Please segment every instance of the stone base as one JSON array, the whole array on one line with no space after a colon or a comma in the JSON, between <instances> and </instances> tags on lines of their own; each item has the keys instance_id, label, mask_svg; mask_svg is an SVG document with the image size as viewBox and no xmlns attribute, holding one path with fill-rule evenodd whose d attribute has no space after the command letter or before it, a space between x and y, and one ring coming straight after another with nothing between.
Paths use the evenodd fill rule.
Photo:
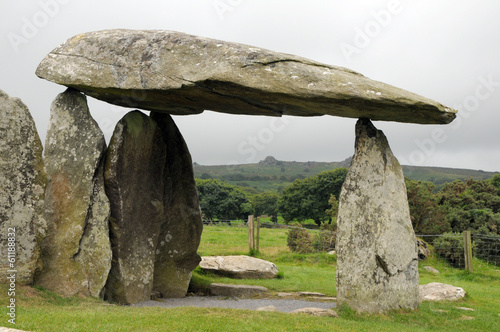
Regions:
<instances>
[{"instance_id":1,"label":"stone base","mask_svg":"<svg viewBox=\"0 0 500 332\"><path fill-rule=\"evenodd\" d=\"M210 284L210 294L214 296L242 297L249 297L262 294L268 292L267 288L260 286L242 285L238 285L215 283Z\"/></svg>"}]
</instances>

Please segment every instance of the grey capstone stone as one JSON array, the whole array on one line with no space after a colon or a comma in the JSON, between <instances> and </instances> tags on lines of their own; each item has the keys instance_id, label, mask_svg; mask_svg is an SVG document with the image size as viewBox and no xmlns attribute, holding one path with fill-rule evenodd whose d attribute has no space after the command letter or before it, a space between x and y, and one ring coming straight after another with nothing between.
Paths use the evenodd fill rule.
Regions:
<instances>
[{"instance_id":1,"label":"grey capstone stone","mask_svg":"<svg viewBox=\"0 0 500 332\"><path fill-rule=\"evenodd\" d=\"M173 114L197 114L206 109L225 113L278 116L285 115L308 116L331 115L355 118L363 117L379 120L432 124L450 123L455 117L456 111L424 97L389 85L369 79L358 73L348 69L320 63L296 56L267 50L256 47L195 36L173 31L145 30L105 30L80 34L68 40L48 54L39 65L36 72L38 76L53 82L78 89L93 97L117 105Z\"/></svg>"}]
</instances>

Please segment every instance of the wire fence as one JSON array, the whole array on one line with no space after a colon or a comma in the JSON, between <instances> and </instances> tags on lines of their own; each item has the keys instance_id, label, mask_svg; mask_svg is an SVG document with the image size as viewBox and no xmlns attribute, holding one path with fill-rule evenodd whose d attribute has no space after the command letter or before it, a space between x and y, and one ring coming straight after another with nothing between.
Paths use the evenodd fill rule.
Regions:
<instances>
[{"instance_id":1,"label":"wire fence","mask_svg":"<svg viewBox=\"0 0 500 332\"><path fill-rule=\"evenodd\" d=\"M230 220L203 220L203 225L216 226L220 226L243 227L247 227L248 219L234 219ZM320 228L319 226L310 224L303 225L303 227L299 227L285 224L269 222L264 222L260 221L260 227L267 228L305 228L311 230L319 230Z\"/></svg>"},{"instance_id":2,"label":"wire fence","mask_svg":"<svg viewBox=\"0 0 500 332\"><path fill-rule=\"evenodd\" d=\"M431 244L434 253L448 261L453 266L459 268L465 268L466 266L467 250L465 249L466 245L463 234L457 233L450 234L434 235L416 235L427 243ZM480 234L471 233L471 246L472 256L480 259L488 263L500 266L500 236L495 236ZM425 251L425 248L421 248L419 244L419 251Z\"/></svg>"},{"instance_id":3,"label":"wire fence","mask_svg":"<svg viewBox=\"0 0 500 332\"><path fill-rule=\"evenodd\" d=\"M496 265L500 265L500 237L495 237L483 235L478 235L480 234L474 235L473 233L473 250L475 257L480 258L488 262Z\"/></svg>"}]
</instances>

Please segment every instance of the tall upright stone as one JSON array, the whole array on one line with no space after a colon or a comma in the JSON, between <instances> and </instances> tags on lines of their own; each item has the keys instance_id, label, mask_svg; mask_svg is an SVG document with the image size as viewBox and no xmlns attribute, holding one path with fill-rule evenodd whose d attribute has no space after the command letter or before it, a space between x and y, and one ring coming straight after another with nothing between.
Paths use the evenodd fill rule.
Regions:
<instances>
[{"instance_id":1,"label":"tall upright stone","mask_svg":"<svg viewBox=\"0 0 500 332\"><path fill-rule=\"evenodd\" d=\"M416 239L411 224L405 184L401 166L391 151L386 138L382 131L377 130L368 119L359 119L356 125L356 134L355 153L340 195L339 204L337 246L337 301L339 305L345 303L353 309L360 312L379 313L394 309L416 309L418 305L418 265Z\"/></svg>"},{"instance_id":2,"label":"tall upright stone","mask_svg":"<svg viewBox=\"0 0 500 332\"><path fill-rule=\"evenodd\" d=\"M33 119L27 107L20 99L11 97L0 89L0 252L2 256L0 264L0 272L3 282L9 282L5 277L8 270L16 270L16 281L17 285L26 284L32 284L34 276L36 270L41 268L39 243L45 234L45 222L43 216L43 202L46 180L42 155L42 145Z\"/></svg>"},{"instance_id":3,"label":"tall upright stone","mask_svg":"<svg viewBox=\"0 0 500 332\"><path fill-rule=\"evenodd\" d=\"M42 244L43 269L36 277L36 284L66 296L81 295L99 297L105 284L111 264L111 250L108 225L110 212L109 203L104 190L103 167L103 159L106 146L104 136L94 119L90 115L85 96L76 90L68 89L56 97L51 106L51 116L45 144L45 158L48 182L45 199L45 216L48 224L47 235Z\"/></svg>"},{"instance_id":4,"label":"tall upright stone","mask_svg":"<svg viewBox=\"0 0 500 332\"><path fill-rule=\"evenodd\" d=\"M132 111L124 116L116 126L110 142L107 154L105 168L105 177L106 191L111 204L110 232L113 254L112 266L106 286L105 298L109 301L124 304L129 304L149 300L153 287L155 256L161 225L164 217L163 196L164 190L163 181L165 165L165 144L159 127L150 117L138 111Z\"/></svg>"},{"instance_id":5,"label":"tall upright stone","mask_svg":"<svg viewBox=\"0 0 500 332\"><path fill-rule=\"evenodd\" d=\"M197 252L200 241L203 226L191 158L188 148L182 136L170 115L152 112L151 116L161 128L164 142L166 146L166 153L164 179L164 217L156 250L154 280L154 290L160 293L164 297L184 297L187 293L192 271L199 263L201 259Z\"/></svg>"}]
</instances>

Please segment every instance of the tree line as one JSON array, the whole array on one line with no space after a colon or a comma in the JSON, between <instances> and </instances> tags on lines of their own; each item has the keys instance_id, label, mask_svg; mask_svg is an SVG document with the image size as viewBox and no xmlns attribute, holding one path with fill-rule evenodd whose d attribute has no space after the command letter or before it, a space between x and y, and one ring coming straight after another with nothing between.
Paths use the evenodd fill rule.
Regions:
<instances>
[{"instance_id":1,"label":"tree line","mask_svg":"<svg viewBox=\"0 0 500 332\"><path fill-rule=\"evenodd\" d=\"M230 219L243 219L250 214L257 215L269 215L275 223L280 215L286 223L312 219L318 226L324 224L335 224L340 192L347 173L347 168L338 168L333 170L323 172L311 177L296 180L279 194L272 192L253 194L247 194L243 190L220 179L196 179L202 212L205 218L212 221ZM415 181L405 178L412 224L417 234L441 234L449 232L462 232L466 230L472 230L481 234L500 235L500 174L496 174L491 180L457 180L446 184L438 191L432 182Z\"/></svg>"},{"instance_id":2,"label":"tree line","mask_svg":"<svg viewBox=\"0 0 500 332\"><path fill-rule=\"evenodd\" d=\"M331 222L332 218L328 211L331 207L329 200L332 195L338 197L347 172L347 168L338 168L331 171L322 172L315 176L303 179L297 179L289 186L284 189L281 194L270 192L251 195L246 194L243 190L220 179L196 179L196 184L198 189L200 204L204 217L209 220L243 219L250 214L257 215L270 215L273 222L277 222L279 213L287 224L293 220L302 221L312 218L318 226L327 221Z\"/></svg>"}]
</instances>

